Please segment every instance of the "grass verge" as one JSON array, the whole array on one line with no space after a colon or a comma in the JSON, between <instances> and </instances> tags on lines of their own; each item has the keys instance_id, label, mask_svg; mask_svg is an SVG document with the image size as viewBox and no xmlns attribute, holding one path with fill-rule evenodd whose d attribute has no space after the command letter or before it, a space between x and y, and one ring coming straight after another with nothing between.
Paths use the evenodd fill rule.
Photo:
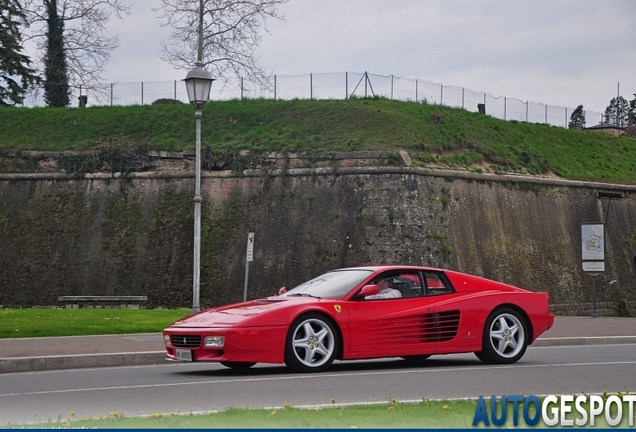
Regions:
<instances>
[{"instance_id":1,"label":"grass verge","mask_svg":"<svg viewBox=\"0 0 636 432\"><path fill-rule=\"evenodd\" d=\"M149 429L177 428L182 429L231 429L235 428L248 429L363 429L382 428L386 429L473 428L537 428L544 429L548 427L532 404L527 413L529 419L539 418L537 424L529 426L524 419L522 404L518 405L516 417L512 406L509 402L504 416L499 400L496 405L494 417L504 423L497 425L489 422L487 426L483 420L473 426L477 408L477 400L423 400L418 403L402 403L394 399L388 403L380 404L335 406L324 407L302 408L286 406L280 408L258 409L241 409L233 408L217 412L186 414L176 412L159 414L155 413L145 417L128 417L122 413L111 413L100 418L76 419L73 411L67 417L41 423L5 425L9 427L34 428L103 428L118 429L122 428ZM573 408L562 417L560 413L548 412L548 419L556 418L559 423L562 418L574 421L583 417ZM587 427L606 429L610 427L604 414L596 415L593 427L587 417L585 421ZM621 422L613 427L624 428L631 428L630 423L628 405L624 402L622 409ZM611 418L619 418L615 405L611 411ZM589 413L590 405L584 403L583 408ZM551 409L558 409L557 405L551 405ZM489 401L487 411L491 409ZM491 419L492 413L488 412Z\"/></svg>"},{"instance_id":2,"label":"grass verge","mask_svg":"<svg viewBox=\"0 0 636 432\"><path fill-rule=\"evenodd\" d=\"M173 322L191 313L191 309L119 309L115 308L99 309L90 308L80 309L10 309L0 309L0 338L47 337L60 336L145 333L160 332Z\"/></svg>"}]
</instances>

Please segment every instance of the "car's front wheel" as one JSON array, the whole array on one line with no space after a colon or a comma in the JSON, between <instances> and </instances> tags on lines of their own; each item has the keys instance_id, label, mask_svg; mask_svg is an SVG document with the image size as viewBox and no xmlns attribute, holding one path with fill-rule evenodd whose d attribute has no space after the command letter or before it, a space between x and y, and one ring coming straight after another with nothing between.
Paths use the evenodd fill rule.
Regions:
<instances>
[{"instance_id":1,"label":"car's front wheel","mask_svg":"<svg viewBox=\"0 0 636 432\"><path fill-rule=\"evenodd\" d=\"M506 307L502 307L493 311L487 320L483 332L482 351L475 353L478 358L486 363L505 364L509 364L517 362L524 354L528 345L529 334L525 320L520 313L513 309Z\"/></svg>"},{"instance_id":2,"label":"car's front wheel","mask_svg":"<svg viewBox=\"0 0 636 432\"><path fill-rule=\"evenodd\" d=\"M253 362L247 362L227 361L223 361L225 362L220 362L222 365L232 369L239 370L243 370L248 369L255 365L257 363Z\"/></svg>"},{"instance_id":3,"label":"car's front wheel","mask_svg":"<svg viewBox=\"0 0 636 432\"><path fill-rule=\"evenodd\" d=\"M326 370L333 362L337 353L337 348L339 345L339 335L333 323L323 315L315 313L310 313L300 317L293 322L289 330L286 341L285 358L285 362L287 366L297 371L306 372L318 372Z\"/></svg>"}]
</instances>

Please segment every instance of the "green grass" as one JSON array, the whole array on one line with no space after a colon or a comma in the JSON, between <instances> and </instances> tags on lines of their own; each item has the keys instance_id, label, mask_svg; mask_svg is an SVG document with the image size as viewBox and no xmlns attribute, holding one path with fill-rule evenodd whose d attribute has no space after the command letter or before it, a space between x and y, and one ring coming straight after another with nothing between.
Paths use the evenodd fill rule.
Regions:
<instances>
[{"instance_id":1,"label":"green grass","mask_svg":"<svg viewBox=\"0 0 636 432\"><path fill-rule=\"evenodd\" d=\"M407 150L417 165L425 166L430 164L492 172L526 172L532 174L553 173L565 178L636 184L636 139L592 131L569 130L549 125L506 121L460 109L417 103L374 98L342 100L295 100L287 101L255 100L210 102L203 109L202 142L213 150L300 151ZM178 151L194 148L194 109L188 105L158 105L148 106L72 108L28 108L0 107L0 117L4 120L0 138L0 152L24 150L86 150L106 146L141 145L157 150Z\"/></svg>"},{"instance_id":2,"label":"green grass","mask_svg":"<svg viewBox=\"0 0 636 432\"><path fill-rule=\"evenodd\" d=\"M116 308L100 309L87 308L85 309L0 309L0 338L46 337L57 336L144 333L160 332L173 322L192 312L190 309L120 309Z\"/></svg>"},{"instance_id":3,"label":"green grass","mask_svg":"<svg viewBox=\"0 0 636 432\"><path fill-rule=\"evenodd\" d=\"M477 405L477 400L454 400L436 401L424 400L418 403L402 403L394 399L385 404L336 406L307 408L284 407L264 409L241 409L233 408L218 412L184 414L180 412L164 413L154 413L147 417L128 417L121 413L111 413L99 419L77 419L72 411L62 418L36 423L38 415L34 414L34 424L24 425L3 425L10 427L37 428L131 428L139 429L184 428L203 428L226 429L232 428L259 429L275 428L280 429L306 429L327 428L350 429L389 428L393 429L408 428L420 429L437 428L539 428L544 429L548 427L540 418L536 426L528 426L523 418L523 403L518 406L518 423L514 425L512 404L508 404L505 423L501 426L496 426L491 422L487 427L482 420L476 426L472 425ZM629 428L629 415L628 404L624 401L622 421L617 428ZM609 428L605 415L601 414L595 418L595 428ZM575 409L573 404L568 404L573 410L565 415L567 420L581 419L581 415ZM502 418L501 406L498 400L496 411L497 420ZM533 419L537 414L532 404L529 415ZM616 417L616 410L612 408L612 418ZM589 414L589 405L584 405L585 409ZM490 411L489 400L487 404Z\"/></svg>"},{"instance_id":4,"label":"green grass","mask_svg":"<svg viewBox=\"0 0 636 432\"><path fill-rule=\"evenodd\" d=\"M164 414L154 414L145 418L126 417L120 413L113 413L101 419L75 419L73 413L54 421L30 426L41 428L71 427L76 428L259 428L281 428L304 429L327 428L414 428L471 427L476 405L476 401L424 401L420 403L400 403L394 400L387 404L373 405L359 405L306 409L287 407L279 409L230 409L219 412L197 415L181 414L177 412Z\"/></svg>"}]
</instances>

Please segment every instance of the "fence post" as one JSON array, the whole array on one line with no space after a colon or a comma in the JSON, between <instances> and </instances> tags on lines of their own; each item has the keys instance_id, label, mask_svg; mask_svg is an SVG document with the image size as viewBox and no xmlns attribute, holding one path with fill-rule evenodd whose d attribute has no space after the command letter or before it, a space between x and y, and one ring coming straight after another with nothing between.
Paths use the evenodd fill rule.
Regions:
<instances>
[{"instance_id":1,"label":"fence post","mask_svg":"<svg viewBox=\"0 0 636 432\"><path fill-rule=\"evenodd\" d=\"M144 85L142 80L141 82L141 106L145 105L144 104Z\"/></svg>"},{"instance_id":2,"label":"fence post","mask_svg":"<svg viewBox=\"0 0 636 432\"><path fill-rule=\"evenodd\" d=\"M568 128L568 109L569 108L565 107L565 128Z\"/></svg>"},{"instance_id":3,"label":"fence post","mask_svg":"<svg viewBox=\"0 0 636 432\"><path fill-rule=\"evenodd\" d=\"M175 79L174 81L174 99L176 102L177 98L177 84Z\"/></svg>"},{"instance_id":4,"label":"fence post","mask_svg":"<svg viewBox=\"0 0 636 432\"><path fill-rule=\"evenodd\" d=\"M466 108L464 106L465 101L464 94L464 89L462 86L462 109Z\"/></svg>"},{"instance_id":5,"label":"fence post","mask_svg":"<svg viewBox=\"0 0 636 432\"><path fill-rule=\"evenodd\" d=\"M244 98L244 77L241 77L241 100L245 99Z\"/></svg>"},{"instance_id":6,"label":"fence post","mask_svg":"<svg viewBox=\"0 0 636 432\"><path fill-rule=\"evenodd\" d=\"M443 84L440 84L440 105L443 105Z\"/></svg>"},{"instance_id":7,"label":"fence post","mask_svg":"<svg viewBox=\"0 0 636 432\"><path fill-rule=\"evenodd\" d=\"M526 101L526 122L528 122L528 101Z\"/></svg>"},{"instance_id":8,"label":"fence post","mask_svg":"<svg viewBox=\"0 0 636 432\"><path fill-rule=\"evenodd\" d=\"M390 99L392 100L394 95L394 76L392 73L391 78L391 95Z\"/></svg>"},{"instance_id":9,"label":"fence post","mask_svg":"<svg viewBox=\"0 0 636 432\"><path fill-rule=\"evenodd\" d=\"M418 79L416 79L415 84L416 84L415 89L415 101L418 102L419 102L418 95Z\"/></svg>"},{"instance_id":10,"label":"fence post","mask_svg":"<svg viewBox=\"0 0 636 432\"><path fill-rule=\"evenodd\" d=\"M277 98L277 77L278 76L274 75L274 99L276 102Z\"/></svg>"},{"instance_id":11,"label":"fence post","mask_svg":"<svg viewBox=\"0 0 636 432\"><path fill-rule=\"evenodd\" d=\"M314 74L310 73L310 100L313 100L313 75Z\"/></svg>"},{"instance_id":12,"label":"fence post","mask_svg":"<svg viewBox=\"0 0 636 432\"><path fill-rule=\"evenodd\" d=\"M548 121L548 107L546 103L545 105L545 122L547 125Z\"/></svg>"},{"instance_id":13,"label":"fence post","mask_svg":"<svg viewBox=\"0 0 636 432\"><path fill-rule=\"evenodd\" d=\"M345 100L347 100L349 95L348 92L348 72L345 72Z\"/></svg>"},{"instance_id":14,"label":"fence post","mask_svg":"<svg viewBox=\"0 0 636 432\"><path fill-rule=\"evenodd\" d=\"M112 108L113 104L113 83L111 83L110 88L111 92L110 90L110 105Z\"/></svg>"},{"instance_id":15,"label":"fence post","mask_svg":"<svg viewBox=\"0 0 636 432\"><path fill-rule=\"evenodd\" d=\"M504 96L504 120L506 120L507 108L507 98L508 97Z\"/></svg>"}]
</instances>

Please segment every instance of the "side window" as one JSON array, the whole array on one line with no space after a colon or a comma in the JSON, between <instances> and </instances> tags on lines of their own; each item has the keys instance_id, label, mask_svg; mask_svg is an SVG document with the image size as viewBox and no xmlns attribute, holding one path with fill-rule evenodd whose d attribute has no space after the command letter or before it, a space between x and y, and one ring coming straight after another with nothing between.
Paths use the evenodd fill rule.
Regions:
<instances>
[{"instance_id":1,"label":"side window","mask_svg":"<svg viewBox=\"0 0 636 432\"><path fill-rule=\"evenodd\" d=\"M426 296L432 296L450 293L454 292L452 287L446 278L443 273L437 272L424 272L423 274L426 285Z\"/></svg>"},{"instance_id":2,"label":"side window","mask_svg":"<svg viewBox=\"0 0 636 432\"><path fill-rule=\"evenodd\" d=\"M422 287L421 280L417 272L403 272L398 274L393 277L393 287L401 292L402 296L406 298L422 296L423 292Z\"/></svg>"},{"instance_id":3,"label":"side window","mask_svg":"<svg viewBox=\"0 0 636 432\"><path fill-rule=\"evenodd\" d=\"M366 300L388 299L399 298L405 298L421 296L423 291L421 281L418 272L388 272L370 282L372 284L377 284L379 288L379 292L377 295L367 296Z\"/></svg>"}]
</instances>

